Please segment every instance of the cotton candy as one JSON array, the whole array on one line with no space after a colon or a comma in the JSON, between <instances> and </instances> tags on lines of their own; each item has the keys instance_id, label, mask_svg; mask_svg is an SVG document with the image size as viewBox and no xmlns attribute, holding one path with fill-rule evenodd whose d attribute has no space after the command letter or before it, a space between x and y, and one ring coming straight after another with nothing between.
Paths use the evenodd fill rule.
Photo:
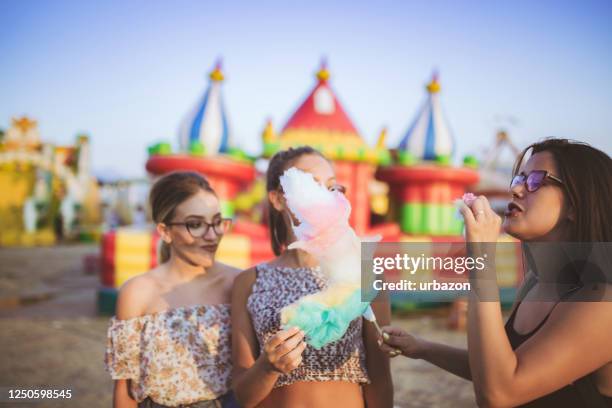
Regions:
<instances>
[{"instance_id":1,"label":"cotton candy","mask_svg":"<svg viewBox=\"0 0 612 408\"><path fill-rule=\"evenodd\" d=\"M328 286L325 290L302 298L281 310L281 322L284 327L297 326L305 332L307 343L317 349L342 337L346 331L351 321L360 316L369 306L369 302L362 302L360 286L361 278L361 240L349 225L350 203L342 193L329 190L315 181L311 174L292 167L284 172L280 180L289 208L299 221L299 225L293 227L297 240L289 245L289 249L299 248L313 255L319 262L322 272L328 279ZM381 237L374 237L363 241L378 241Z\"/></svg>"},{"instance_id":2,"label":"cotton candy","mask_svg":"<svg viewBox=\"0 0 612 408\"><path fill-rule=\"evenodd\" d=\"M456 209L456 212L455 217L458 219L463 219L460 209L462 206L464 204L470 207L477 198L478 197L474 194L469 192L464 194L461 198L454 200L454 204Z\"/></svg>"},{"instance_id":3,"label":"cotton candy","mask_svg":"<svg viewBox=\"0 0 612 408\"><path fill-rule=\"evenodd\" d=\"M475 194L471 193L465 193L461 198L464 203L469 207L470 207L477 198L477 197Z\"/></svg>"}]
</instances>

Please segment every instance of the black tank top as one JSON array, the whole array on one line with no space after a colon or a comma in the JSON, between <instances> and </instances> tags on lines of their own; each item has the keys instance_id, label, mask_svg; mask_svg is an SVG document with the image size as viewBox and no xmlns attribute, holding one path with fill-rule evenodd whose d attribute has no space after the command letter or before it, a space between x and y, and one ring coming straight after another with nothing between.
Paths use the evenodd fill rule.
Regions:
<instances>
[{"instance_id":1,"label":"black tank top","mask_svg":"<svg viewBox=\"0 0 612 408\"><path fill-rule=\"evenodd\" d=\"M520 408L568 408L587 407L600 408L598 407L612 408L612 397L605 396L600 393L596 387L592 373L591 373L562 388L528 403L520 406ZM520 301L505 324L505 330L513 350L515 350L537 332L546 322L552 311L531 331L525 334L520 334L515 331L514 324L516 313L521 303ZM565 294L562 298L562 300L572 293L577 288Z\"/></svg>"}]
</instances>

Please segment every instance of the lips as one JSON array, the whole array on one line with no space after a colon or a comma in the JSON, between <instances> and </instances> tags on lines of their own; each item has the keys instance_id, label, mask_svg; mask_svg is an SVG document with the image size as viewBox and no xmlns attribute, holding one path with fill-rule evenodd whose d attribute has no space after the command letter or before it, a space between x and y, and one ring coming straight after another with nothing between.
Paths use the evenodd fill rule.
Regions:
<instances>
[{"instance_id":1,"label":"lips","mask_svg":"<svg viewBox=\"0 0 612 408\"><path fill-rule=\"evenodd\" d=\"M523 212L524 212L524 210L521 206L514 202L510 202L507 207L507 210L505 211L505 215L509 217L514 216L516 216Z\"/></svg>"},{"instance_id":2,"label":"lips","mask_svg":"<svg viewBox=\"0 0 612 408\"><path fill-rule=\"evenodd\" d=\"M218 246L218 244L212 244L210 245L204 245L199 248L201 248L206 251L211 252L215 252Z\"/></svg>"}]
</instances>

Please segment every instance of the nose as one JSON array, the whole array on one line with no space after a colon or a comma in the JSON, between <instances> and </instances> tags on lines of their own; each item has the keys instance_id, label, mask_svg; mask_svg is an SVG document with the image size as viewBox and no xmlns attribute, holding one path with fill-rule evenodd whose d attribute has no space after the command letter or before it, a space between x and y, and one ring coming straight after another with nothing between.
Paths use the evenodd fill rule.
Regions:
<instances>
[{"instance_id":1,"label":"nose","mask_svg":"<svg viewBox=\"0 0 612 408\"><path fill-rule=\"evenodd\" d=\"M519 183L513 187L510 188L510 191L513 197L520 198L524 196L526 192L525 183L523 182L524 183Z\"/></svg>"},{"instance_id":2,"label":"nose","mask_svg":"<svg viewBox=\"0 0 612 408\"><path fill-rule=\"evenodd\" d=\"M214 230L212 226L210 226L203 237L206 240L211 241L215 241L217 237L217 235Z\"/></svg>"}]
</instances>

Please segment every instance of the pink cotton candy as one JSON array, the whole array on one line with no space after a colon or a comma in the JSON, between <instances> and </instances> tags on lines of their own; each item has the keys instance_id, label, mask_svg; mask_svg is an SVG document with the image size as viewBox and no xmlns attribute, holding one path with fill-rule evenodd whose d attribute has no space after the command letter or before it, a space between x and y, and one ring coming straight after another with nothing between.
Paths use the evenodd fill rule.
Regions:
<instances>
[{"instance_id":1,"label":"pink cotton candy","mask_svg":"<svg viewBox=\"0 0 612 408\"><path fill-rule=\"evenodd\" d=\"M351 209L350 204L346 198L338 192L333 192L336 197L335 204L332 206L328 205L312 204L310 208L303 208L300 210L301 220L301 224L295 228L296 237L301 241L300 247L307 251L317 255L323 255L338 240L349 230L348 219Z\"/></svg>"},{"instance_id":2,"label":"pink cotton candy","mask_svg":"<svg viewBox=\"0 0 612 408\"><path fill-rule=\"evenodd\" d=\"M350 204L344 195L340 193L334 192L332 201L317 203L311 203L307 206L303 206L298 203L293 205L297 216L309 225L307 235L311 237L319 235L334 225L340 220L347 220L350 213Z\"/></svg>"},{"instance_id":3,"label":"pink cotton candy","mask_svg":"<svg viewBox=\"0 0 612 408\"><path fill-rule=\"evenodd\" d=\"M337 191L330 191L315 180L311 174L293 167L286 170L281 177L280 181L290 210L299 220L301 224L292 226L297 240L288 245L289 249L301 249L314 255L319 262L323 273L330 278L330 282L354 282L359 283L361 279L361 241L349 224L349 218L351 210L350 202L343 194Z\"/></svg>"},{"instance_id":4,"label":"pink cotton candy","mask_svg":"<svg viewBox=\"0 0 612 408\"><path fill-rule=\"evenodd\" d=\"M477 198L477 196L472 193L465 193L462 197L463 202L469 207L470 207Z\"/></svg>"}]
</instances>

